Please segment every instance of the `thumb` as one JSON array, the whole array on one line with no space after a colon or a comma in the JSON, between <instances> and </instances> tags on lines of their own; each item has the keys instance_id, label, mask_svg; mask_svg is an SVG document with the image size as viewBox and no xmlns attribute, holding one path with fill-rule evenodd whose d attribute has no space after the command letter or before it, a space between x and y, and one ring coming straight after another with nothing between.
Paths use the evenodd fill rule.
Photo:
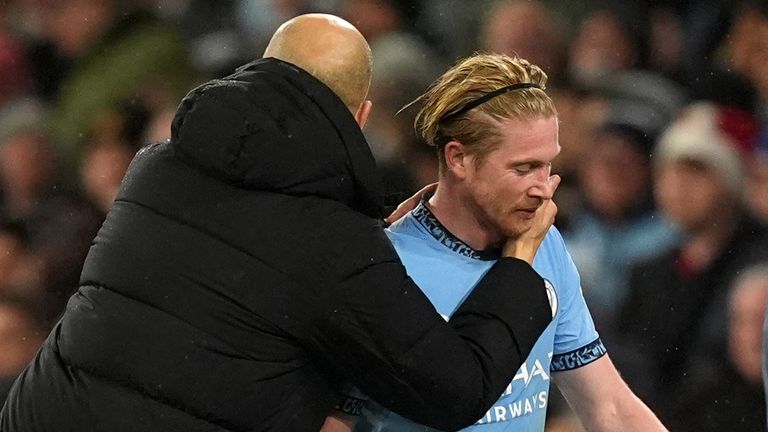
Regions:
<instances>
[{"instance_id":1,"label":"thumb","mask_svg":"<svg viewBox=\"0 0 768 432\"><path fill-rule=\"evenodd\" d=\"M554 194L558 187L561 182L561 178L559 175L555 174L549 177L548 181L550 189L551 194Z\"/></svg>"}]
</instances>

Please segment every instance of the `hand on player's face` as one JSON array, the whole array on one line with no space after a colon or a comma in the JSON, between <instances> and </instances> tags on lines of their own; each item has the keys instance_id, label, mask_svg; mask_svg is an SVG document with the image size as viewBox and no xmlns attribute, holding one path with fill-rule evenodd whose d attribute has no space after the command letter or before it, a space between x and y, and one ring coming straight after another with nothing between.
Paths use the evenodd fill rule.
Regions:
<instances>
[{"instance_id":1,"label":"hand on player's face","mask_svg":"<svg viewBox=\"0 0 768 432\"><path fill-rule=\"evenodd\" d=\"M522 235L532 238L538 238L543 239L554 222L555 217L557 213L557 207L552 198L561 181L560 176L556 174L548 177L548 184L549 192L545 195L550 198L544 199L540 207L538 208L534 217L534 222L528 231Z\"/></svg>"},{"instance_id":2,"label":"hand on player's face","mask_svg":"<svg viewBox=\"0 0 768 432\"><path fill-rule=\"evenodd\" d=\"M544 200L539 208L536 212L535 221L528 233L534 236L540 236L542 239L546 235L553 223L555 223L555 216L557 216L557 205L553 199L561 180L559 175L555 174L550 176L547 182L549 189L548 198Z\"/></svg>"},{"instance_id":3,"label":"hand on player's face","mask_svg":"<svg viewBox=\"0 0 768 432\"><path fill-rule=\"evenodd\" d=\"M545 191L545 196L550 197L545 199L536 211L532 223L528 229L522 233L516 238L509 238L504 245L502 252L503 256L515 257L526 261L532 265L536 254L547 233L554 222L555 217L557 213L557 207L552 198L553 195L561 180L558 175L553 175L548 178L547 185L549 191Z\"/></svg>"},{"instance_id":4,"label":"hand on player's face","mask_svg":"<svg viewBox=\"0 0 768 432\"><path fill-rule=\"evenodd\" d=\"M386 224L391 224L403 217L410 211L416 208L424 195L428 193L433 193L437 188L438 183L433 183L426 186L412 196L401 203L385 220Z\"/></svg>"}]
</instances>

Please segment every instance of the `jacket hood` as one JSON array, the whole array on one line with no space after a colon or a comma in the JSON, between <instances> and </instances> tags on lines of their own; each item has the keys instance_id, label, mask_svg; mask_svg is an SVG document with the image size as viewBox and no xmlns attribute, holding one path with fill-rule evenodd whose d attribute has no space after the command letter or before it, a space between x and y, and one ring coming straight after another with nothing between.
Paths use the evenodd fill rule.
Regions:
<instances>
[{"instance_id":1,"label":"jacket hood","mask_svg":"<svg viewBox=\"0 0 768 432\"><path fill-rule=\"evenodd\" d=\"M172 124L171 147L177 157L219 179L242 188L301 196L314 195L339 201L372 217L381 217L381 199L375 162L367 143L353 116L335 93L317 79L294 65L272 58L266 58L247 64L228 77L208 82L193 90L182 100Z\"/></svg>"}]
</instances>

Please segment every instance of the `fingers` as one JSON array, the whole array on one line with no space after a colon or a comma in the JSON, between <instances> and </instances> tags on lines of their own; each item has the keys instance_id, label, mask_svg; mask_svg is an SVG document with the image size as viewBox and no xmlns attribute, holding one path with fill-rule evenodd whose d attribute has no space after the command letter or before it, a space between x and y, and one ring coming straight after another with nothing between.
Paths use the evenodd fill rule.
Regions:
<instances>
[{"instance_id":1,"label":"fingers","mask_svg":"<svg viewBox=\"0 0 768 432\"><path fill-rule=\"evenodd\" d=\"M413 203L414 197L411 197L397 206L397 207L385 220L386 224L391 224L398 220L404 216L418 204L418 201L414 202Z\"/></svg>"},{"instance_id":2,"label":"fingers","mask_svg":"<svg viewBox=\"0 0 768 432\"><path fill-rule=\"evenodd\" d=\"M551 194L554 195L554 194L557 189L557 188L561 182L561 178L559 175L555 174L549 177L548 181L550 189Z\"/></svg>"},{"instance_id":3,"label":"fingers","mask_svg":"<svg viewBox=\"0 0 768 432\"><path fill-rule=\"evenodd\" d=\"M553 224L558 208L554 201L550 199L551 200L545 200L537 211L538 215L539 222L542 227L546 226L547 227Z\"/></svg>"},{"instance_id":4,"label":"fingers","mask_svg":"<svg viewBox=\"0 0 768 432\"><path fill-rule=\"evenodd\" d=\"M554 200L550 199L544 204L548 205L548 212L550 215L549 225L553 224L558 211L558 208ZM555 174L555 175L550 176L549 181L551 196L553 197L562 179L559 175Z\"/></svg>"},{"instance_id":5,"label":"fingers","mask_svg":"<svg viewBox=\"0 0 768 432\"><path fill-rule=\"evenodd\" d=\"M555 202L551 199L545 200L537 211L539 223L538 224L539 229L537 230L542 233L546 233L551 225L553 225L557 214L558 208ZM556 179L555 189L559 183L559 179Z\"/></svg>"},{"instance_id":6,"label":"fingers","mask_svg":"<svg viewBox=\"0 0 768 432\"><path fill-rule=\"evenodd\" d=\"M401 218L417 206L425 194L434 192L437 188L438 183L433 183L424 187L415 194L401 203L397 207L385 220L390 225Z\"/></svg>"},{"instance_id":7,"label":"fingers","mask_svg":"<svg viewBox=\"0 0 768 432\"><path fill-rule=\"evenodd\" d=\"M547 225L551 226L554 222L558 211L558 208L556 204L553 200L548 200L546 204L544 204L548 207L546 208L547 218Z\"/></svg>"}]
</instances>

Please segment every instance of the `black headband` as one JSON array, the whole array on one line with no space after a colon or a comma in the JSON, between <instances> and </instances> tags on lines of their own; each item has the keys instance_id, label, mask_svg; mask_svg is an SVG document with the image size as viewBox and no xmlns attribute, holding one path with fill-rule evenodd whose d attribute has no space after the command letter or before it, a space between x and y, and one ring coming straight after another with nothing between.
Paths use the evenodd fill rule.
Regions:
<instances>
[{"instance_id":1,"label":"black headband","mask_svg":"<svg viewBox=\"0 0 768 432\"><path fill-rule=\"evenodd\" d=\"M462 107L456 111L442 117L440 123L453 119L482 104L493 98L511 91L532 88L544 89L539 84L528 82L523 83L518 83L506 86L484 95L467 103Z\"/></svg>"}]
</instances>

